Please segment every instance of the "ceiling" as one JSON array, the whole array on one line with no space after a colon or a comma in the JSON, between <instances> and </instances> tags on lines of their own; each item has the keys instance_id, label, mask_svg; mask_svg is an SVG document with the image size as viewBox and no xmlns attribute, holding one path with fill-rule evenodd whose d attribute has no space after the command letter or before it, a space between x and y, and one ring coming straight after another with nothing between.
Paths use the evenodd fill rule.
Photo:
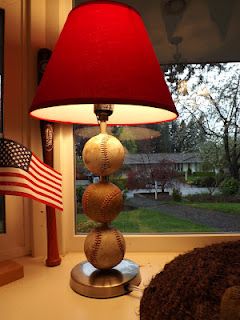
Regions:
<instances>
[{"instance_id":1,"label":"ceiling","mask_svg":"<svg viewBox=\"0 0 240 320\"><path fill-rule=\"evenodd\" d=\"M136 9L141 15L143 19L156 53L161 64L178 63L224 62L231 61L240 61L240 1L236 0L138 0L121 0L120 2L130 5ZM87 1L84 0L74 0L76 5Z\"/></svg>"}]
</instances>

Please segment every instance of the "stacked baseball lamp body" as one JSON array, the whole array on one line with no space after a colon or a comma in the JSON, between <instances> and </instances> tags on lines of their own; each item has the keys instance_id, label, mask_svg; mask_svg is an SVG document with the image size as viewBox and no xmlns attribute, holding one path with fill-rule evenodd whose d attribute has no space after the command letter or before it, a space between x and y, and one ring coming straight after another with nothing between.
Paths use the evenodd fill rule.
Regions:
<instances>
[{"instance_id":1,"label":"stacked baseball lamp body","mask_svg":"<svg viewBox=\"0 0 240 320\"><path fill-rule=\"evenodd\" d=\"M138 265L132 261L124 258L125 252L125 241L121 233L111 226L111 222L116 218L122 209L123 203L122 193L120 189L109 181L108 177L122 166L124 159L124 148L117 139L106 132L107 125L131 125L151 123L157 123L174 120L178 115L150 41L140 15L132 7L113 1L90 1L79 6L71 11L61 33L46 69L31 106L30 113L35 118L66 123L75 123L100 126L100 133L88 141L84 147L82 156L85 166L94 174L100 177L100 181L87 187L83 195L82 203L84 213L91 219L101 224L87 235L84 244L84 249L87 260L80 263L74 267L71 273L71 287L80 294L91 297L106 298L121 295L130 291L133 286L140 284L140 275Z\"/></svg>"},{"instance_id":2,"label":"stacked baseball lamp body","mask_svg":"<svg viewBox=\"0 0 240 320\"><path fill-rule=\"evenodd\" d=\"M109 226L110 222L115 219L122 209L123 205L123 199L121 190L115 185L108 181L108 176L118 170L122 165L124 158L124 149L120 141L106 132L106 121L100 120L101 133L89 140L85 145L83 151L83 160L86 166L91 172L100 177L100 183L91 184L87 187L83 195L82 202L84 213L91 219L103 225L94 229L87 237L85 241L84 249L87 259L92 265L101 270L110 269L119 264L123 259L125 252L125 242L121 233L116 229ZM100 118L105 111L101 111Z\"/></svg>"}]
</instances>

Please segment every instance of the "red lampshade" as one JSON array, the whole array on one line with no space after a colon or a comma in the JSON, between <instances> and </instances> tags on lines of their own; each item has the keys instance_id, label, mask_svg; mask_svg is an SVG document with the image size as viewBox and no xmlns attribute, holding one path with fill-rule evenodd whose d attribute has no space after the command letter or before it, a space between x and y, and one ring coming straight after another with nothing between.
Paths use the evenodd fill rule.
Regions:
<instances>
[{"instance_id":1,"label":"red lampshade","mask_svg":"<svg viewBox=\"0 0 240 320\"><path fill-rule=\"evenodd\" d=\"M110 125L119 124L132 124L155 123L173 120L178 115L165 81L157 59L140 16L134 9L126 5L111 1L91 1L77 7L71 11L62 31L37 91L29 113L36 118L69 123L96 124L96 117L93 111L93 104L114 104L114 111L108 122Z\"/></svg>"}]
</instances>

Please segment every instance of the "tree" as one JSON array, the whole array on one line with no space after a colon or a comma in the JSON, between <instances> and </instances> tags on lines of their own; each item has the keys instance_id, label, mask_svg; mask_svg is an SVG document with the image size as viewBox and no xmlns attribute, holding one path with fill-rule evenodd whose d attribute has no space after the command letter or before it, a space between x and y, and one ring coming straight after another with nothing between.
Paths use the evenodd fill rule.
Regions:
<instances>
[{"instance_id":1,"label":"tree","mask_svg":"<svg viewBox=\"0 0 240 320\"><path fill-rule=\"evenodd\" d=\"M135 140L131 139L127 140L122 141L122 145L129 151L127 152L133 153L137 153L138 148L136 143Z\"/></svg>"},{"instance_id":2,"label":"tree","mask_svg":"<svg viewBox=\"0 0 240 320\"><path fill-rule=\"evenodd\" d=\"M223 156L224 156L224 152L223 145L217 141L207 139L204 143L203 143L199 146L199 150L201 158L203 162L202 164L203 170L209 172L214 171L212 172L217 172L222 168L224 167Z\"/></svg>"},{"instance_id":3,"label":"tree","mask_svg":"<svg viewBox=\"0 0 240 320\"><path fill-rule=\"evenodd\" d=\"M128 181L127 186L129 190L134 189L154 189L155 199L157 199L159 186L161 188L161 192L164 193L167 187L172 186L174 178L176 178L176 172L174 168L174 163L170 161L163 159L157 164L151 164L150 156L145 154L145 157L141 158L143 162L132 170L129 170L128 175Z\"/></svg>"},{"instance_id":4,"label":"tree","mask_svg":"<svg viewBox=\"0 0 240 320\"><path fill-rule=\"evenodd\" d=\"M156 131L154 132L159 132L159 136L146 140L140 140L137 142L138 146L138 150L143 153L166 153L170 152L170 140L169 123L162 123L160 124L153 124L145 125L143 126L147 128Z\"/></svg>"},{"instance_id":5,"label":"tree","mask_svg":"<svg viewBox=\"0 0 240 320\"><path fill-rule=\"evenodd\" d=\"M223 145L224 151L224 161L231 177L239 180L240 158L240 86L240 68L239 64L224 64L223 69L216 67L207 72L206 68L202 70L201 81L199 85L199 79L193 80L192 78L188 96L178 96L177 103L186 119L190 117L194 120L203 131L206 136L209 140L213 141L219 145Z\"/></svg>"},{"instance_id":6,"label":"tree","mask_svg":"<svg viewBox=\"0 0 240 320\"><path fill-rule=\"evenodd\" d=\"M176 172L174 167L174 163L168 160L164 159L160 161L158 165L153 167L152 170L152 177L157 183L161 188L161 192L164 193L166 188L172 186L173 182L173 179L176 178Z\"/></svg>"},{"instance_id":7,"label":"tree","mask_svg":"<svg viewBox=\"0 0 240 320\"><path fill-rule=\"evenodd\" d=\"M170 130L170 148L171 152L194 152L199 150L199 146L205 139L205 135L202 129L201 128L191 116L190 121L188 118L188 122L184 120L172 122Z\"/></svg>"},{"instance_id":8,"label":"tree","mask_svg":"<svg viewBox=\"0 0 240 320\"><path fill-rule=\"evenodd\" d=\"M210 63L190 64L186 64L179 63L175 64L167 64L162 66L163 70L164 70L165 78L167 82L171 92L174 97L180 93L186 95L188 94L187 85L188 81L195 77L195 87L202 83L203 79L202 72L210 72L213 70L219 72L224 71L226 64L220 63ZM183 87L182 85L185 81L185 85Z\"/></svg>"}]
</instances>

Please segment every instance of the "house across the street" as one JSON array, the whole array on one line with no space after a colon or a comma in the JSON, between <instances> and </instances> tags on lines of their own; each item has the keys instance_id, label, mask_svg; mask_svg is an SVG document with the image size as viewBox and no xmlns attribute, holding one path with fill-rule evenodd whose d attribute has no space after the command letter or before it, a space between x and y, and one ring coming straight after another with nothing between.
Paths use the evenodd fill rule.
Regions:
<instances>
[{"instance_id":1,"label":"house across the street","mask_svg":"<svg viewBox=\"0 0 240 320\"><path fill-rule=\"evenodd\" d=\"M200 172L202 168L202 161L199 154L195 153L163 153L143 154L126 154L124 162L124 165L134 168L138 167L142 165L146 166L153 165L157 165L163 161L167 161L172 162L176 171L181 172L188 172L190 169L192 173L196 172Z\"/></svg>"}]
</instances>

